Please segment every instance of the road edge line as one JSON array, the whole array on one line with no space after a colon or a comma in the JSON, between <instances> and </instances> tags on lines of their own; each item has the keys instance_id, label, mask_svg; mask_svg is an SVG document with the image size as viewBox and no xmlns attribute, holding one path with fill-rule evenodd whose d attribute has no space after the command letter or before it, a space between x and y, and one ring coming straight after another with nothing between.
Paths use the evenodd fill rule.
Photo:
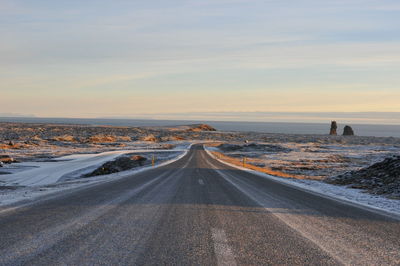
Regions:
<instances>
[{"instance_id":1,"label":"road edge line","mask_svg":"<svg viewBox=\"0 0 400 266\"><path fill-rule=\"evenodd\" d=\"M375 213L381 215L385 216L392 219L400 220L400 212L392 211L384 209L374 206L365 204L357 201L334 196L335 195L327 195L317 191L310 189L306 188L295 183L289 181L285 181L283 178L270 175L250 169L235 165L224 161L218 158L214 155L203 145L205 152L210 156L219 162L226 165L258 176L296 189L315 195L328 199L332 200L355 207ZM400 205L400 199L399 202Z\"/></svg>"}]
</instances>

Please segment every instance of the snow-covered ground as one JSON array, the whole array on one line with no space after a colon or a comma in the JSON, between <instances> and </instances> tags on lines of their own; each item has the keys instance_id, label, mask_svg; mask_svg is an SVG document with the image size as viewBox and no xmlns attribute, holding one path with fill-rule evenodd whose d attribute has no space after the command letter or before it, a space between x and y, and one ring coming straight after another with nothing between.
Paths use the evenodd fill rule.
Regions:
<instances>
[{"instance_id":1,"label":"snow-covered ground","mask_svg":"<svg viewBox=\"0 0 400 266\"><path fill-rule=\"evenodd\" d=\"M113 180L143 170L150 168L148 167L141 167L130 170L109 175L98 176L89 178L81 178L83 174L89 173L100 166L104 163L112 160L124 154L150 154L157 153L157 158L158 166L176 160L185 154L190 147L190 143L180 143L174 150L152 150L148 149L140 150L121 150L98 153L99 154L79 154L64 156L45 162L27 162L16 164L6 165L3 169L13 174L0 175L0 185L5 189L0 189L0 205L8 205L19 201L32 199L47 194L56 192L62 190L74 188L95 183Z\"/></svg>"},{"instance_id":2,"label":"snow-covered ground","mask_svg":"<svg viewBox=\"0 0 400 266\"><path fill-rule=\"evenodd\" d=\"M228 163L219 159L212 155L211 150L216 150L216 148L206 147L206 149L210 155L221 162L236 168L256 174L263 178L271 179L283 183L313 192L323 196L354 203L376 209L400 215L400 200L389 199L383 196L364 193L362 190L349 188L345 186L340 186L328 184L320 181L312 180L304 180L285 178L275 177L270 175L234 165Z\"/></svg>"},{"instance_id":3,"label":"snow-covered ground","mask_svg":"<svg viewBox=\"0 0 400 266\"><path fill-rule=\"evenodd\" d=\"M104 152L96 154L76 154L57 158L50 162L25 162L18 164L6 165L3 170L11 172L15 171L15 173L0 176L0 183L7 186L40 186L52 184L57 182L62 178L69 174L82 175L91 171L92 171L104 163L112 160L121 155L134 152L144 152L140 150L119 150L117 151Z\"/></svg>"}]
</instances>

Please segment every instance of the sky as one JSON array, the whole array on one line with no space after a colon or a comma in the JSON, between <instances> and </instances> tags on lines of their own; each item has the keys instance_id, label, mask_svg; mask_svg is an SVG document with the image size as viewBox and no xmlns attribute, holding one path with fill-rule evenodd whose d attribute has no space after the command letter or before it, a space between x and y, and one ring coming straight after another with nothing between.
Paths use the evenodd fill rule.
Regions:
<instances>
[{"instance_id":1,"label":"sky","mask_svg":"<svg viewBox=\"0 0 400 266\"><path fill-rule=\"evenodd\" d=\"M337 0L331 1L309 0L218 0L189 1L169 0L128 1L80 0L59 1L48 0L0 0L0 114L31 115L46 117L141 117L190 118L191 113L200 118L215 113L245 113L245 119L252 120L251 113L257 114L276 112L303 113L340 112L391 112L400 112L400 2L396 0Z\"/></svg>"}]
</instances>

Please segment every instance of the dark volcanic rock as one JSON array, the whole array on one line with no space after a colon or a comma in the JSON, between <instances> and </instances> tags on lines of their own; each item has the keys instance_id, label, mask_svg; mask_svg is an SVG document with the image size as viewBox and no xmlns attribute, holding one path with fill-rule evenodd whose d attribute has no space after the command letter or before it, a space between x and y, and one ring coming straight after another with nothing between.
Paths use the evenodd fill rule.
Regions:
<instances>
[{"instance_id":1,"label":"dark volcanic rock","mask_svg":"<svg viewBox=\"0 0 400 266\"><path fill-rule=\"evenodd\" d=\"M345 185L351 185L352 188L356 188L365 189L374 194L383 194L393 198L400 198L400 155L392 158L388 158L381 162L372 165L372 166L356 171L348 172L344 174L334 177L328 179L325 181L332 184Z\"/></svg>"},{"instance_id":2,"label":"dark volcanic rock","mask_svg":"<svg viewBox=\"0 0 400 266\"><path fill-rule=\"evenodd\" d=\"M209 131L216 131L216 129L209 125L205 124L195 124L190 126L192 127L187 130L189 132Z\"/></svg>"},{"instance_id":3,"label":"dark volcanic rock","mask_svg":"<svg viewBox=\"0 0 400 266\"><path fill-rule=\"evenodd\" d=\"M347 125L344 127L343 136L352 136L354 135L354 131L353 130L350 126Z\"/></svg>"},{"instance_id":4,"label":"dark volcanic rock","mask_svg":"<svg viewBox=\"0 0 400 266\"><path fill-rule=\"evenodd\" d=\"M144 164L147 159L143 156L135 155L136 156L128 157L120 157L112 161L104 163L102 166L95 170L91 173L85 175L85 177L89 177L94 176L110 174L118 172L124 171L140 166L144 165Z\"/></svg>"},{"instance_id":5,"label":"dark volcanic rock","mask_svg":"<svg viewBox=\"0 0 400 266\"><path fill-rule=\"evenodd\" d=\"M337 135L337 125L336 121L333 121L331 122L330 135Z\"/></svg>"}]
</instances>

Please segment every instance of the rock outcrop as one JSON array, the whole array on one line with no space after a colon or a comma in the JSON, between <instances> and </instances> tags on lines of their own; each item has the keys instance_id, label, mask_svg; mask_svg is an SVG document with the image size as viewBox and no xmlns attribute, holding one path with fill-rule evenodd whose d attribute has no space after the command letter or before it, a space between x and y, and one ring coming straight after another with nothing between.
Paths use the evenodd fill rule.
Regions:
<instances>
[{"instance_id":1,"label":"rock outcrop","mask_svg":"<svg viewBox=\"0 0 400 266\"><path fill-rule=\"evenodd\" d=\"M187 131L192 132L209 131L215 131L217 130L209 125L205 124L194 124L196 125L192 125Z\"/></svg>"},{"instance_id":2,"label":"rock outcrop","mask_svg":"<svg viewBox=\"0 0 400 266\"><path fill-rule=\"evenodd\" d=\"M143 166L147 160L148 159L144 157L139 155L135 155L131 157L120 157L112 161L107 162L103 164L103 165L92 172L88 174L85 175L85 177L89 177L94 176L110 174L114 173L128 170L139 166Z\"/></svg>"},{"instance_id":3,"label":"rock outcrop","mask_svg":"<svg viewBox=\"0 0 400 266\"><path fill-rule=\"evenodd\" d=\"M354 135L354 131L353 130L350 126L347 125L344 127L343 136L352 136Z\"/></svg>"},{"instance_id":4,"label":"rock outcrop","mask_svg":"<svg viewBox=\"0 0 400 266\"><path fill-rule=\"evenodd\" d=\"M349 185L353 188L365 189L374 194L383 194L392 198L400 198L400 155L392 158L388 158L380 162L366 168L360 169L362 170L348 172L338 176L327 179L326 182L333 184L344 185Z\"/></svg>"},{"instance_id":5,"label":"rock outcrop","mask_svg":"<svg viewBox=\"0 0 400 266\"><path fill-rule=\"evenodd\" d=\"M336 121L333 121L331 122L330 135L337 135L337 125Z\"/></svg>"}]
</instances>

